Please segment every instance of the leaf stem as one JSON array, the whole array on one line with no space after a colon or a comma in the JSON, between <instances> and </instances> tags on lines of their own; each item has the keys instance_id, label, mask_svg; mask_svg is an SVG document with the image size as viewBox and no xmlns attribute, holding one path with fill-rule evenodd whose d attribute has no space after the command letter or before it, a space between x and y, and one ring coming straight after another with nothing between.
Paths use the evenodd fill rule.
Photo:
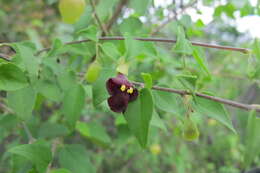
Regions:
<instances>
[{"instance_id":1,"label":"leaf stem","mask_svg":"<svg viewBox=\"0 0 260 173\"><path fill-rule=\"evenodd\" d=\"M22 125L29 139L29 144L33 143L35 140L35 139L32 135L28 127L24 121L23 120Z\"/></svg>"},{"instance_id":2,"label":"leaf stem","mask_svg":"<svg viewBox=\"0 0 260 173\"><path fill-rule=\"evenodd\" d=\"M89 0L93 10L93 14L95 18L103 33L105 33L107 36L108 32L106 28L102 23L96 12L95 4L94 4L93 0Z\"/></svg>"}]
</instances>

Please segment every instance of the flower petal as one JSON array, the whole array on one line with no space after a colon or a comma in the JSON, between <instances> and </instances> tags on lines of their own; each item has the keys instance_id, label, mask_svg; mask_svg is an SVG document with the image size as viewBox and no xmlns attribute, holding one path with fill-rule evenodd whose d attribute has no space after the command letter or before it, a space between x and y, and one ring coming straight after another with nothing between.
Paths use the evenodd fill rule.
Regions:
<instances>
[{"instance_id":1,"label":"flower petal","mask_svg":"<svg viewBox=\"0 0 260 173\"><path fill-rule=\"evenodd\" d=\"M130 96L129 101L130 102L131 102L137 99L138 95L138 90L135 88L134 87L133 93L128 96Z\"/></svg>"},{"instance_id":2,"label":"flower petal","mask_svg":"<svg viewBox=\"0 0 260 173\"><path fill-rule=\"evenodd\" d=\"M125 93L119 93L117 94L112 96L108 98L108 104L110 108L112 111L120 113L120 112L124 112L126 110L128 103L129 99L129 95Z\"/></svg>"},{"instance_id":3,"label":"flower petal","mask_svg":"<svg viewBox=\"0 0 260 173\"><path fill-rule=\"evenodd\" d=\"M121 91L120 89L122 85L124 85L128 88L132 87L133 86L127 79L123 74L120 73L116 76L118 77L113 78L109 78L107 82L106 81L106 86L107 90L111 96L112 95L119 93Z\"/></svg>"},{"instance_id":4,"label":"flower petal","mask_svg":"<svg viewBox=\"0 0 260 173\"><path fill-rule=\"evenodd\" d=\"M119 92L120 90L120 85L116 84L113 79L114 78L109 78L106 83L106 87L109 94L112 95L113 95Z\"/></svg>"}]
</instances>

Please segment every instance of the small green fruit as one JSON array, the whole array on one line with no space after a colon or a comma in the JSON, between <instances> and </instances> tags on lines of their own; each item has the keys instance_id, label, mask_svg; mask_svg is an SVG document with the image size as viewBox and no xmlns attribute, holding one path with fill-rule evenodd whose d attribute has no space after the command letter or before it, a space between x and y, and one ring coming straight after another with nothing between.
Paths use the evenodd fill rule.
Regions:
<instances>
[{"instance_id":1,"label":"small green fruit","mask_svg":"<svg viewBox=\"0 0 260 173\"><path fill-rule=\"evenodd\" d=\"M193 122L190 118L186 118L184 121L183 132L183 138L188 141L193 141L197 139L198 139L199 135L200 134L197 126L195 122Z\"/></svg>"},{"instance_id":2,"label":"small green fruit","mask_svg":"<svg viewBox=\"0 0 260 173\"><path fill-rule=\"evenodd\" d=\"M161 146L158 144L154 144L150 146L150 150L152 154L157 155L161 153Z\"/></svg>"},{"instance_id":3,"label":"small green fruit","mask_svg":"<svg viewBox=\"0 0 260 173\"><path fill-rule=\"evenodd\" d=\"M85 75L85 78L87 82L92 83L96 81L99 75L102 68L102 66L96 61L94 61L88 68L88 69Z\"/></svg>"},{"instance_id":4,"label":"small green fruit","mask_svg":"<svg viewBox=\"0 0 260 173\"><path fill-rule=\"evenodd\" d=\"M86 3L85 5L85 0L60 0L59 3L59 10L61 14L62 18L63 21L68 24L72 24L78 21L81 16L83 13L85 9Z\"/></svg>"}]
</instances>

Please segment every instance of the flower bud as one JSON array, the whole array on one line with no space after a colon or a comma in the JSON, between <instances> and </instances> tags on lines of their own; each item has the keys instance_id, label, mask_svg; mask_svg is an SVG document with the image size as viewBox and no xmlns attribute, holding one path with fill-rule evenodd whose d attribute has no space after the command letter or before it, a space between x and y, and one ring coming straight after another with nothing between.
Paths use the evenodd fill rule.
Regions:
<instances>
[{"instance_id":1,"label":"flower bud","mask_svg":"<svg viewBox=\"0 0 260 173\"><path fill-rule=\"evenodd\" d=\"M183 138L188 141L193 141L197 139L198 139L199 135L200 134L198 129L196 123L191 120L190 118L186 118L184 121L183 132Z\"/></svg>"}]
</instances>

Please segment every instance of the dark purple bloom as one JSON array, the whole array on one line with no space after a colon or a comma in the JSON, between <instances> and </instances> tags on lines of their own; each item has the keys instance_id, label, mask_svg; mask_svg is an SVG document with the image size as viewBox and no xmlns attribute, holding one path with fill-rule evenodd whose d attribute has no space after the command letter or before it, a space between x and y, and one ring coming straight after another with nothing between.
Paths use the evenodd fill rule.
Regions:
<instances>
[{"instance_id":1,"label":"dark purple bloom","mask_svg":"<svg viewBox=\"0 0 260 173\"><path fill-rule=\"evenodd\" d=\"M125 112L126 109L129 102L133 101L137 98L138 94L138 90L135 88L134 88L133 84L128 81L128 80L123 74L119 73L115 78L109 78L106 83L107 90L110 95L111 95L108 99L108 104L111 110L115 112Z\"/></svg>"}]
</instances>

